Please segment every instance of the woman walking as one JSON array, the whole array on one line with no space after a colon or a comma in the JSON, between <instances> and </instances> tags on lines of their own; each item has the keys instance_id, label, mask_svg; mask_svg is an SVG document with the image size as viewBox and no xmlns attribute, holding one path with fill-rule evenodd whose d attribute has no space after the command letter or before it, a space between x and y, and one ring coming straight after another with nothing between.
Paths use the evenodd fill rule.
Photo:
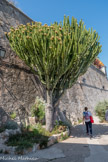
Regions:
<instances>
[{"instance_id":1,"label":"woman walking","mask_svg":"<svg viewBox=\"0 0 108 162\"><path fill-rule=\"evenodd\" d=\"M85 111L83 113L83 125L85 120L86 130L87 135L91 135L89 136L92 137L92 124L90 118L92 116L91 112L89 112L87 107L85 107Z\"/></svg>"}]
</instances>

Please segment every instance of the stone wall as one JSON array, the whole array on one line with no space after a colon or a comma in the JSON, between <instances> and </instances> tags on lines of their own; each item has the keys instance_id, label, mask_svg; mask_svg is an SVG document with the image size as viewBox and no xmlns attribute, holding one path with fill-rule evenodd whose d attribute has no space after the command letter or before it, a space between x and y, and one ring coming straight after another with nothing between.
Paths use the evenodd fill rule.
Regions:
<instances>
[{"instance_id":1,"label":"stone wall","mask_svg":"<svg viewBox=\"0 0 108 162\"><path fill-rule=\"evenodd\" d=\"M0 117L2 117L4 113L4 110L8 115L12 112L16 111L19 116L20 113L21 118L24 119L24 115L28 115L29 114L29 110L28 109L30 108L31 104L33 104L36 97L36 96L40 96L44 95L42 86L39 81L38 78L33 75L30 70L24 63L25 62L21 61L11 49L9 45L9 43L4 34L4 32L8 32L9 31L11 26L15 27L20 24L27 24L25 23L33 21L29 18L18 9L12 5L10 4L5 0L0 0L0 46L4 47L6 50L6 55L5 59L0 60L0 114L2 114Z\"/></svg>"},{"instance_id":2,"label":"stone wall","mask_svg":"<svg viewBox=\"0 0 108 162\"><path fill-rule=\"evenodd\" d=\"M9 43L4 34L4 32L8 32L11 26L16 26L20 24L27 24L25 23L33 21L29 18L23 13L18 9L10 4L5 0L0 0L0 45L4 47L6 50L6 58L1 61L0 59L0 119L7 114L9 114L12 112L16 111L18 116L20 116L22 120L23 118L24 120L24 116L28 116L30 113L29 114L29 109L31 105L34 101L36 96L44 97L45 93L45 92L37 77L32 74L30 70L16 55L11 49L9 45ZM108 81L105 75L100 70L93 66L91 66L86 73L86 74L79 78L78 82L70 89L68 89L64 95L62 97L59 104L59 111L63 112L62 115L63 118L63 113L66 114L66 117L71 120L72 123L82 118L82 113L85 106L86 106L93 112L96 105L99 101L103 101L104 99L108 100Z\"/></svg>"},{"instance_id":3,"label":"stone wall","mask_svg":"<svg viewBox=\"0 0 108 162\"><path fill-rule=\"evenodd\" d=\"M82 118L82 113L84 109L85 106L87 106L92 113L94 113L94 109L98 102L99 103L101 101L108 100L108 81L105 74L95 67L96 66L91 65L91 66L85 74L79 78L77 82L72 88L67 90L60 101L59 105L59 109L66 114L66 116L72 123L76 122L80 119Z\"/></svg>"}]
</instances>

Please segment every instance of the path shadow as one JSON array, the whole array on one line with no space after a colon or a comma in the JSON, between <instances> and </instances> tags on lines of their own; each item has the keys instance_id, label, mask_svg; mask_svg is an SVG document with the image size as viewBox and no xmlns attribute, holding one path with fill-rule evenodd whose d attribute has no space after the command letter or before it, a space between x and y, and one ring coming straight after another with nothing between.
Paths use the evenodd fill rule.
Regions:
<instances>
[{"instance_id":1,"label":"path shadow","mask_svg":"<svg viewBox=\"0 0 108 162\"><path fill-rule=\"evenodd\" d=\"M23 156L12 155L0 154L0 162L19 162L34 162L32 161L41 162L90 162L90 160L89 156L90 157L91 155L93 160L92 162L96 162L98 158L99 159L98 162L108 162L108 156L107 152L108 150L108 146L103 145L89 144L89 145L86 143L68 143L70 142L66 140L65 143L59 143L52 146L46 149L37 151L35 154L31 154ZM100 152L99 153L98 157L96 152L92 155L91 154L90 146L93 150L100 151L106 149L104 150L106 151ZM37 160L30 160L31 157L31 159L36 159L37 157ZM26 160L27 159L29 160Z\"/></svg>"},{"instance_id":2,"label":"path shadow","mask_svg":"<svg viewBox=\"0 0 108 162\"><path fill-rule=\"evenodd\" d=\"M99 137L103 135L108 135L108 124L94 124L92 125L93 135L95 137ZM86 126L82 124L79 125L77 125L73 127L71 127L71 136L74 137L85 137L83 138L88 137L86 134Z\"/></svg>"}]
</instances>

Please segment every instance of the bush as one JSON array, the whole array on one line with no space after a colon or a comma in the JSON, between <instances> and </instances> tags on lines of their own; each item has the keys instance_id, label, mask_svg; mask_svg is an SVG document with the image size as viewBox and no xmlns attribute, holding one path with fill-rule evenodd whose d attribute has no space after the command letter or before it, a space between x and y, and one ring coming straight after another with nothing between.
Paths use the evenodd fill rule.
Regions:
<instances>
[{"instance_id":1,"label":"bush","mask_svg":"<svg viewBox=\"0 0 108 162\"><path fill-rule=\"evenodd\" d=\"M44 148L47 147L48 140L50 136L52 136L54 134L58 133L62 133L61 138L61 140L63 140L67 138L68 137L67 135L63 135L63 133L62 132L66 130L66 126L60 125L56 125L52 132L47 131L45 128L43 128L42 124L39 123L35 125L30 125L26 127L22 130L22 134L11 135L6 143L9 146L17 146L16 151L18 154L22 154L24 149L27 148L25 149L32 147L34 143L38 143L40 147L40 148Z\"/></svg>"},{"instance_id":2,"label":"bush","mask_svg":"<svg viewBox=\"0 0 108 162\"><path fill-rule=\"evenodd\" d=\"M62 141L68 138L68 137L67 133L66 135L63 135L63 133L61 133L61 137L60 140Z\"/></svg>"},{"instance_id":3,"label":"bush","mask_svg":"<svg viewBox=\"0 0 108 162\"><path fill-rule=\"evenodd\" d=\"M55 126L62 125L63 126L67 126L67 123L64 122L60 120L58 121L59 120L55 120Z\"/></svg>"},{"instance_id":4,"label":"bush","mask_svg":"<svg viewBox=\"0 0 108 162\"><path fill-rule=\"evenodd\" d=\"M22 150L33 147L34 142L35 143L39 143L39 144L42 149L43 146L47 147L47 144L49 136L45 136L45 135L39 133L38 129L34 129L31 131L27 130L22 132L22 134L11 135L6 143L8 146L17 146L16 151L17 153L22 154L20 153L24 151Z\"/></svg>"},{"instance_id":5,"label":"bush","mask_svg":"<svg viewBox=\"0 0 108 162\"><path fill-rule=\"evenodd\" d=\"M7 121L9 122L6 122L4 127L6 128L4 129L17 129L18 128L18 124L16 122L12 121Z\"/></svg>"},{"instance_id":6,"label":"bush","mask_svg":"<svg viewBox=\"0 0 108 162\"><path fill-rule=\"evenodd\" d=\"M43 118L44 120L45 114L45 101L44 100L39 98L40 97L37 97L34 104L31 108L31 113L32 117L36 116L40 122Z\"/></svg>"},{"instance_id":7,"label":"bush","mask_svg":"<svg viewBox=\"0 0 108 162\"><path fill-rule=\"evenodd\" d=\"M102 101L104 102L99 102L95 108L96 115L99 116L99 117L101 121L101 122L105 121L105 116L106 108L108 105L108 101Z\"/></svg>"}]
</instances>

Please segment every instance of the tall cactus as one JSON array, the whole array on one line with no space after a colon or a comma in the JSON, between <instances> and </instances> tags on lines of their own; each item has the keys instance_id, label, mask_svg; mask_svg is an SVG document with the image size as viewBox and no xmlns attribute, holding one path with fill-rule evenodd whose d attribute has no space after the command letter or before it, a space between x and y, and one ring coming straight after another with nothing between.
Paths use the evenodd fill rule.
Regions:
<instances>
[{"instance_id":1,"label":"tall cactus","mask_svg":"<svg viewBox=\"0 0 108 162\"><path fill-rule=\"evenodd\" d=\"M32 24L28 23L25 25L21 25L16 28L11 27L10 32L6 34L12 48L23 61L31 68L33 72L39 76L40 80L44 85L46 87L47 95L46 121L46 126L47 130L52 130L53 126L53 110L55 104L63 93L65 89L70 88L75 83L79 76L85 73L90 64L94 61L95 57L99 54L101 50L101 46L99 42L99 38L97 33L91 29L88 30L86 29L82 20L78 24L76 19L72 17L71 24L69 21L69 17L64 17L63 23L58 23L56 22L50 26L46 25L48 24L43 25L37 22L33 22Z\"/></svg>"}]
</instances>

